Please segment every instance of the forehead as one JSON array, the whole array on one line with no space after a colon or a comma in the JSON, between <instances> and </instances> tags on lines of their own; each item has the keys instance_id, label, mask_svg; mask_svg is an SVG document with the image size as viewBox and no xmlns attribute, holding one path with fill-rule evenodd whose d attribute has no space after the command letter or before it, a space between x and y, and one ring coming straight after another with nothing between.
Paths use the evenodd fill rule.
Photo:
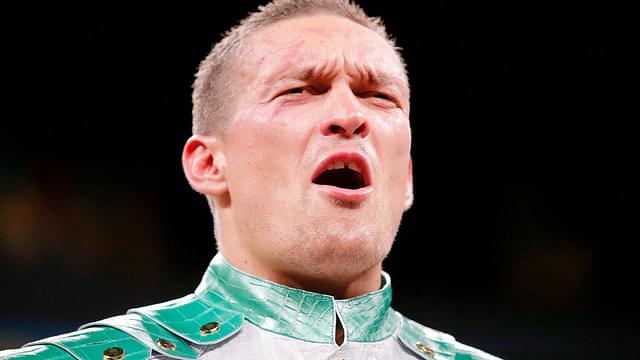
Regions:
<instances>
[{"instance_id":1,"label":"forehead","mask_svg":"<svg viewBox=\"0 0 640 360\"><path fill-rule=\"evenodd\" d=\"M250 53L244 69L259 78L274 76L280 72L295 68L319 67L338 64L356 71L360 68L382 72L406 83L404 68L396 52L384 38L375 32L346 18L335 15L319 14L318 15L302 16L277 22L266 27L250 37L246 47Z\"/></svg>"}]
</instances>

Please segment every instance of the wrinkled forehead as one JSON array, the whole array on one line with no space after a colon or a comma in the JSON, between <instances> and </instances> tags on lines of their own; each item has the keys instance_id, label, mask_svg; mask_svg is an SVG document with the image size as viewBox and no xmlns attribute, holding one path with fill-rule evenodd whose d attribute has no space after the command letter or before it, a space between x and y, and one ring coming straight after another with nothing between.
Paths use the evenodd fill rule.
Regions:
<instances>
[{"instance_id":1,"label":"wrinkled forehead","mask_svg":"<svg viewBox=\"0 0 640 360\"><path fill-rule=\"evenodd\" d=\"M258 31L247 39L245 49L251 56L246 56L245 71L254 72L255 77L263 79L294 68L304 68L334 66L342 66L345 71L357 72L363 69L384 74L408 87L404 66L395 50L382 36L371 30L346 18L335 15L318 14L309 16L302 16L277 22Z\"/></svg>"}]
</instances>

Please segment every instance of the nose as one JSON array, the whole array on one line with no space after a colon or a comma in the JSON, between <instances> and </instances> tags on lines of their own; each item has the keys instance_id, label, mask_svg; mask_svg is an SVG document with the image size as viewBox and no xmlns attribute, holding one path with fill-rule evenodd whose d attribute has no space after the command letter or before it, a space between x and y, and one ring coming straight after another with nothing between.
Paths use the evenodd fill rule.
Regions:
<instances>
[{"instance_id":1,"label":"nose","mask_svg":"<svg viewBox=\"0 0 640 360\"><path fill-rule=\"evenodd\" d=\"M357 136L364 138L368 136L370 127L366 116L363 114L359 100L348 85L342 88L332 89L328 101L326 105L328 109L326 118L321 124L320 129L323 136L331 136L336 135L340 137L349 138Z\"/></svg>"}]
</instances>

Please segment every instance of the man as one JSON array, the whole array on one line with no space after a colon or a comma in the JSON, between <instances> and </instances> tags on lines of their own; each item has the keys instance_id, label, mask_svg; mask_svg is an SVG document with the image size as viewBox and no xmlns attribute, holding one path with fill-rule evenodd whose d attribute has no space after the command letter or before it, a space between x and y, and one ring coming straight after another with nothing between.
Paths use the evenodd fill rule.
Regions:
<instances>
[{"instance_id":1,"label":"man","mask_svg":"<svg viewBox=\"0 0 640 360\"><path fill-rule=\"evenodd\" d=\"M61 359L147 359L151 358L212 359L496 359L491 355L456 342L453 337L415 323L390 308L391 294L390 276L382 271L382 262L392 246L403 213L413 202L409 90L404 61L378 19L368 18L361 9L345 0L275 0L241 22L218 43L199 67L193 91L193 135L186 143L181 161L191 187L206 196L212 210L218 250L195 294L160 304L128 310L128 314L86 324L79 331L30 343L21 349L0 353L5 358L39 357Z\"/></svg>"}]
</instances>

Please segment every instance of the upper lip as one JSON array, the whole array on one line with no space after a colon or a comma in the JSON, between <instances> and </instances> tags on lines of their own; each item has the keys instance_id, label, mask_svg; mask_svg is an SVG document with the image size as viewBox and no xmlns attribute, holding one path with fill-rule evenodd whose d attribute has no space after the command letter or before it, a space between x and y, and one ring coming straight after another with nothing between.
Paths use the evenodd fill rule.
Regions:
<instances>
[{"instance_id":1,"label":"upper lip","mask_svg":"<svg viewBox=\"0 0 640 360\"><path fill-rule=\"evenodd\" d=\"M346 164L351 162L356 164L360 170L362 176L364 180L364 187L371 185L371 172L368 160L361 154L357 152L339 152L328 156L322 160L316 168L312 176L311 181L315 181L327 168L331 164L337 161L341 161Z\"/></svg>"}]
</instances>

